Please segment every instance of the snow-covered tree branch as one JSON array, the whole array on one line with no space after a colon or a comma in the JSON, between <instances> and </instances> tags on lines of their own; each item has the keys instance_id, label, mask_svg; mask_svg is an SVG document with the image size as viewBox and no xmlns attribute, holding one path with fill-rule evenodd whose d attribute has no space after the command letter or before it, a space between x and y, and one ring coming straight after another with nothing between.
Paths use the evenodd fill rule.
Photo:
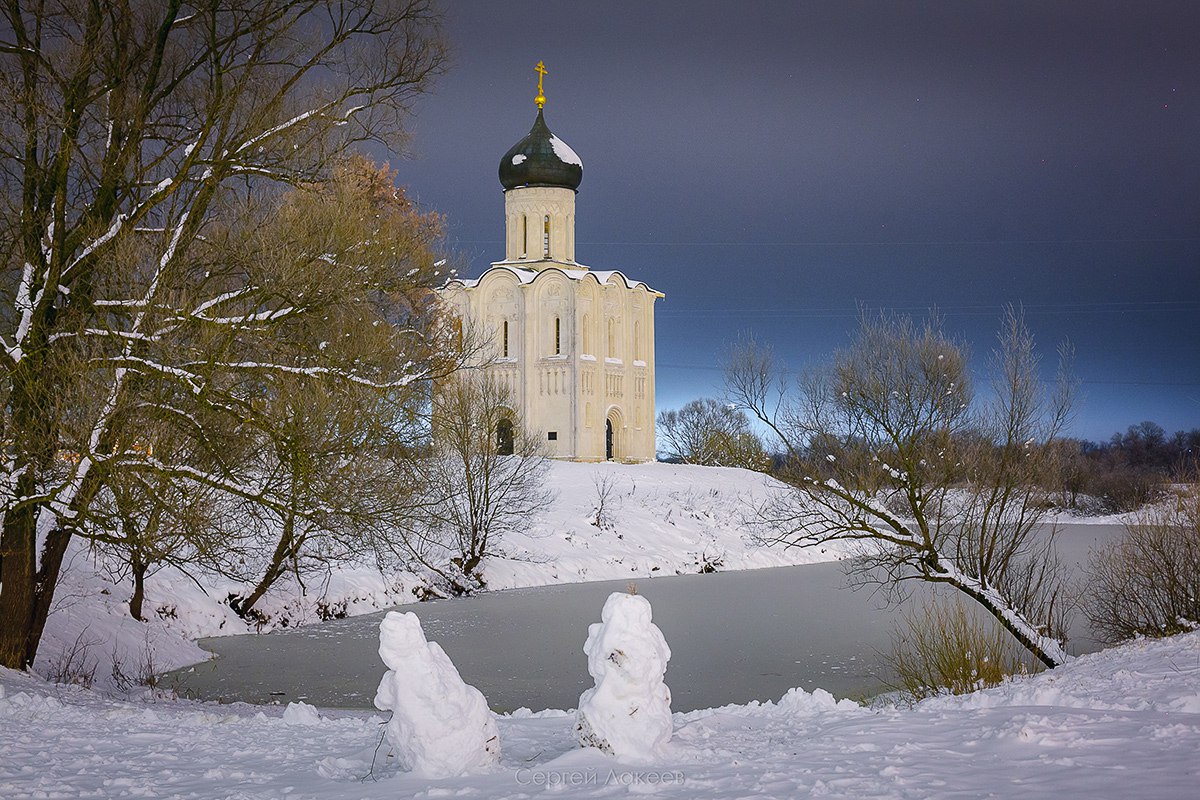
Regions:
<instances>
[{"instance_id":1,"label":"snow-covered tree branch","mask_svg":"<svg viewBox=\"0 0 1200 800\"><path fill-rule=\"evenodd\" d=\"M16 668L32 663L70 537L100 529L88 522L103 495L109 515L118 499L108 489L128 460L113 459L124 434L161 406L175 410L154 419L207 448L232 436L267 436L273 422L260 403L276 387L270 377L227 366L255 362L304 382L311 379L397 392L436 370L437 336L404 337L397 328L437 328L427 297L437 278L430 250L438 226L393 195L394 207L379 212L380 176L361 169L352 180L360 199L359 230L373 202L373 233L327 225L304 241L304 206L332 202L320 193L356 141L402 144L409 102L426 89L445 61L436 12L426 0L227 0L203 5L175 0L154 4L52 2L3 6L0 57L0 150L0 251L5 261L0 293L0 357L5 479L0 497L0 664ZM374 325L372 359L341 346ZM227 457L207 465L212 474L235 469ZM339 255L336 268L317 259L330 251Z\"/></svg>"}]
</instances>

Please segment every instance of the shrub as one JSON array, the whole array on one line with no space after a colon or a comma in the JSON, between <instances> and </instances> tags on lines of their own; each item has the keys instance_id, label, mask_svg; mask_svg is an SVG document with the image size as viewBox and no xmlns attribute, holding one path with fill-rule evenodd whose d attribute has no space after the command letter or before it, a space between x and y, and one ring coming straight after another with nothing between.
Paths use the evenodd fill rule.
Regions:
<instances>
[{"instance_id":1,"label":"shrub","mask_svg":"<svg viewBox=\"0 0 1200 800\"><path fill-rule=\"evenodd\" d=\"M1200 485L1194 484L1145 509L1126 525L1125 537L1094 552L1090 560L1091 578L1084 611L1100 639L1111 643L1137 636L1166 636L1194 629L1200 624Z\"/></svg>"},{"instance_id":2,"label":"shrub","mask_svg":"<svg viewBox=\"0 0 1200 800\"><path fill-rule=\"evenodd\" d=\"M914 701L941 694L962 694L997 685L1010 675L1029 671L1028 661L1011 638L1000 626L977 614L956 598L927 600L916 611L905 614L894 633L891 653L883 653L883 660L895 673L894 681L886 685Z\"/></svg>"}]
</instances>

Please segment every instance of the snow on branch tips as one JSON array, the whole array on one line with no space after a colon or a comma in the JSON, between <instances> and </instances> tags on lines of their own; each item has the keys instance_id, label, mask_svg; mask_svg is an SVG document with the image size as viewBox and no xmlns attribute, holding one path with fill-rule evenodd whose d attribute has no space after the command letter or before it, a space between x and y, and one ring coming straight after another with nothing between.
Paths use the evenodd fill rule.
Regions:
<instances>
[{"instance_id":1,"label":"snow on branch tips","mask_svg":"<svg viewBox=\"0 0 1200 800\"><path fill-rule=\"evenodd\" d=\"M620 759L635 761L651 759L661 755L672 734L671 694L663 680L671 652L659 628L652 623L652 607L645 598L635 594L612 593L604 605L601 622L590 625L584 651L588 658L588 671L595 681L595 686L581 694L577 715L576 731L583 746L597 748Z\"/></svg>"},{"instance_id":2,"label":"snow on branch tips","mask_svg":"<svg viewBox=\"0 0 1200 800\"><path fill-rule=\"evenodd\" d=\"M402 767L423 777L436 778L453 777L483 770L498 764L500 747L496 726L482 693L465 683L439 644L426 640L417 616L412 613L389 612L380 625L380 656L389 669L381 680L374 701L377 708L393 713L386 727L386 735Z\"/></svg>"}]
</instances>

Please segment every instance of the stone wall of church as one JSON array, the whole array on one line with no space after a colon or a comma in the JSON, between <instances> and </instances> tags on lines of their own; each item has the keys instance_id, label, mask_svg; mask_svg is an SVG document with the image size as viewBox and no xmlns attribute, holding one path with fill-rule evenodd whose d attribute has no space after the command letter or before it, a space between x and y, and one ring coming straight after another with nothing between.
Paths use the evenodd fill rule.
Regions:
<instances>
[{"instance_id":1,"label":"stone wall of church","mask_svg":"<svg viewBox=\"0 0 1200 800\"><path fill-rule=\"evenodd\" d=\"M483 333L491 344L483 358L490 373L508 388L519 420L542 439L551 457L581 460L604 460L608 455L607 423L612 425L612 456L618 460L645 461L655 458L654 423L654 339L653 306L656 296L639 283L630 289L619 274L603 273L608 282L599 284L600 274L590 272L576 279L555 268L545 268L524 284L513 271L500 267L487 271L478 284L446 293L471 327Z\"/></svg>"},{"instance_id":2,"label":"stone wall of church","mask_svg":"<svg viewBox=\"0 0 1200 800\"><path fill-rule=\"evenodd\" d=\"M582 422L577 458L581 460L604 460L608 454L606 423L611 423L613 430L613 456L620 460L651 460L655 457L654 444L653 295L642 286L627 289L620 277L614 275L605 285L585 279L577 283L579 394Z\"/></svg>"}]
</instances>

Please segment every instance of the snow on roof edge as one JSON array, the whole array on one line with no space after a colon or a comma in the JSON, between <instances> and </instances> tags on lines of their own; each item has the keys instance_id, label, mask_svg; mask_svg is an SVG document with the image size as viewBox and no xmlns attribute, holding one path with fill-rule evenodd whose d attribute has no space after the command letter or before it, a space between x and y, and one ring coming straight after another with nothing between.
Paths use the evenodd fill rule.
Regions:
<instances>
[{"instance_id":1,"label":"snow on roof edge","mask_svg":"<svg viewBox=\"0 0 1200 800\"><path fill-rule=\"evenodd\" d=\"M655 289L645 282L631 279L619 270L592 270L581 264L578 269L554 265L541 270L535 270L515 265L519 262L493 262L490 267L476 279L452 278L443 285L443 290L456 283L468 289L477 287L486 276L497 270L504 270L513 274L521 285L531 285L542 273L557 272L570 280L579 281L591 276L600 285L605 285L614 275L619 276L626 289L633 289L641 286L649 293L659 298L665 298L665 294Z\"/></svg>"}]
</instances>

